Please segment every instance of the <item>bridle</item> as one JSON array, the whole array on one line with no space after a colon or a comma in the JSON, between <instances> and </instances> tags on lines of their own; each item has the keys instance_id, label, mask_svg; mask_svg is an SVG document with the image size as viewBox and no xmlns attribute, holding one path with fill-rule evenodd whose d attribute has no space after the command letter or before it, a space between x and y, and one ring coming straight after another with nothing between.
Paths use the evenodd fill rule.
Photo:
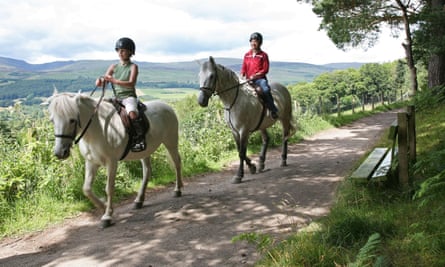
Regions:
<instances>
[{"instance_id":1,"label":"bridle","mask_svg":"<svg viewBox=\"0 0 445 267\"><path fill-rule=\"evenodd\" d=\"M245 84L249 82L247 81L245 81L219 91L220 92L215 92L216 85L218 82L219 81L218 76L218 71L215 67L215 79L214 86L212 87L204 87L206 86L200 87L200 90L204 92L204 94L208 95L210 97L209 98L214 95L220 95L235 88L237 89L236 94L232 102L229 106L230 107L225 107L225 110L230 111L230 110L233 106L235 103L237 99L239 94L240 86Z\"/></svg>"},{"instance_id":2,"label":"bridle","mask_svg":"<svg viewBox=\"0 0 445 267\"><path fill-rule=\"evenodd\" d=\"M68 135L69 134L55 134L54 136L57 138L65 138L70 139L75 142L74 143L74 144L78 144L78 143L83 136L84 136L92 121L92 120L97 113L98 108L103 99L105 92L106 83L104 82L103 81L102 89L102 93L99 100L96 105L94 109L93 113L90 117L86 125L83 129L79 136L76 139L77 127L82 128L80 122L80 115L78 114L77 120L72 119L71 121L76 123L72 134ZM91 93L90 96L92 96L97 88L97 85Z\"/></svg>"},{"instance_id":3,"label":"bridle","mask_svg":"<svg viewBox=\"0 0 445 267\"><path fill-rule=\"evenodd\" d=\"M74 128L72 134L55 134L54 136L57 138L64 138L74 140L76 136L78 124L80 129L81 128L80 124L80 120L79 118L76 120L72 119L71 122L75 122L76 123Z\"/></svg>"},{"instance_id":4,"label":"bridle","mask_svg":"<svg viewBox=\"0 0 445 267\"><path fill-rule=\"evenodd\" d=\"M228 123L230 126L233 131L234 127L231 118L231 110L234 105L235 104L238 97L239 96L240 86L250 82L249 80L244 81L233 86L226 88L225 89L215 93L216 85L219 81L218 76L218 70L215 66L215 81L213 86L211 87L205 87L207 86L200 87L200 90L205 93L204 94L210 98L211 96L216 95L220 95L235 88L237 89L236 94L232 101L232 102L229 106L224 108L228 113ZM257 130L261 124L264 118L265 114L265 110L263 107L263 111L258 122L257 126L250 132L253 132Z\"/></svg>"}]
</instances>

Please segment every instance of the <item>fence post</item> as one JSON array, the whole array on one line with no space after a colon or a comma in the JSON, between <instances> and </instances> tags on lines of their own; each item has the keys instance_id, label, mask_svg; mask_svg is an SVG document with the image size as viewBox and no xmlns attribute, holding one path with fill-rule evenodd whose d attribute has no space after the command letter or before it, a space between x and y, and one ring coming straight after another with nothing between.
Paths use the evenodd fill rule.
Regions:
<instances>
[{"instance_id":1,"label":"fence post","mask_svg":"<svg viewBox=\"0 0 445 267\"><path fill-rule=\"evenodd\" d=\"M409 160L411 164L415 163L416 161L416 134L415 113L415 106L411 105L407 107L408 121L408 131L409 151Z\"/></svg>"},{"instance_id":2,"label":"fence post","mask_svg":"<svg viewBox=\"0 0 445 267\"><path fill-rule=\"evenodd\" d=\"M399 171L399 184L403 187L409 186L409 175L408 171L409 167L408 155L408 151L407 120L407 114L408 113L404 112L397 113L398 125L398 149Z\"/></svg>"},{"instance_id":3,"label":"fence post","mask_svg":"<svg viewBox=\"0 0 445 267\"><path fill-rule=\"evenodd\" d=\"M341 114L341 106L339 94L336 94L337 106L337 116L339 117Z\"/></svg>"}]
</instances>

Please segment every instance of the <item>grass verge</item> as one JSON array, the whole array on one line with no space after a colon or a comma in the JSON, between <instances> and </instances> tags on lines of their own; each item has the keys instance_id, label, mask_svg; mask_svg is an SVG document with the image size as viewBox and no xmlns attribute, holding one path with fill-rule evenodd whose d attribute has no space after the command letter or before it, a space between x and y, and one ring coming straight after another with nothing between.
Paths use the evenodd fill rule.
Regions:
<instances>
[{"instance_id":1,"label":"grass verge","mask_svg":"<svg viewBox=\"0 0 445 267\"><path fill-rule=\"evenodd\" d=\"M315 222L315 230L297 232L281 242L276 243L272 240L266 243L260 241L266 237L252 233L239 236L233 240L244 240L255 244L264 257L255 265L260 266L445 266L445 226L443 222L445 218L445 165L445 145L443 134L445 130L443 101L437 101L437 95L421 96L416 100L417 156L417 163L412 167L413 185L408 191L373 184L365 185L352 183L347 179L339 186L336 201L329 215ZM350 121L345 118L340 124Z\"/></svg>"}]
</instances>

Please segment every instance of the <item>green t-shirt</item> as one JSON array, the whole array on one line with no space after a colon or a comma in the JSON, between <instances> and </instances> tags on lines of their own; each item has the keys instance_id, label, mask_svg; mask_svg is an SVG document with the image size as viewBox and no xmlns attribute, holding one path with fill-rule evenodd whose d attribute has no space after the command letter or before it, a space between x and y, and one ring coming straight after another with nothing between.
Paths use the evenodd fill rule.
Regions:
<instances>
[{"instance_id":1,"label":"green t-shirt","mask_svg":"<svg viewBox=\"0 0 445 267\"><path fill-rule=\"evenodd\" d=\"M131 72L131 68L134 63L130 62L129 64L123 65L120 63L116 64L115 66L113 75L115 79L123 81L129 81ZM115 84L115 86L116 96L119 98L136 97L136 91L134 87L126 87Z\"/></svg>"}]
</instances>

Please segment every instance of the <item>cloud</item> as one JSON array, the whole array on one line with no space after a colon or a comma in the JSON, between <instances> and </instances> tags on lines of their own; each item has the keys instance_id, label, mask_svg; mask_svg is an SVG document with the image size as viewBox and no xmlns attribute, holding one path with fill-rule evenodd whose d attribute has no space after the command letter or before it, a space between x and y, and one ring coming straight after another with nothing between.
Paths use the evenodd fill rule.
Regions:
<instances>
[{"instance_id":1,"label":"cloud","mask_svg":"<svg viewBox=\"0 0 445 267\"><path fill-rule=\"evenodd\" d=\"M346 52L337 49L323 32L318 31L319 19L311 12L311 6L298 3L294 0L271 1L267 0L228 0L221 2L198 0L183 1L179 0L143 0L121 1L95 0L16 0L0 2L0 23L10 26L0 29L1 56L22 59L32 63L40 63L57 60L96 59L117 59L114 49L114 42L123 35L134 39L137 47L135 60L160 62L190 60L209 56L236 57L240 58L249 47L248 40L250 33L257 31L261 32L265 38L263 47L273 61L296 61L320 64L332 62L360 61L365 62L388 61L403 57L403 50L400 46L400 40L393 40L383 36L381 45L367 51L356 49Z\"/></svg>"}]
</instances>

